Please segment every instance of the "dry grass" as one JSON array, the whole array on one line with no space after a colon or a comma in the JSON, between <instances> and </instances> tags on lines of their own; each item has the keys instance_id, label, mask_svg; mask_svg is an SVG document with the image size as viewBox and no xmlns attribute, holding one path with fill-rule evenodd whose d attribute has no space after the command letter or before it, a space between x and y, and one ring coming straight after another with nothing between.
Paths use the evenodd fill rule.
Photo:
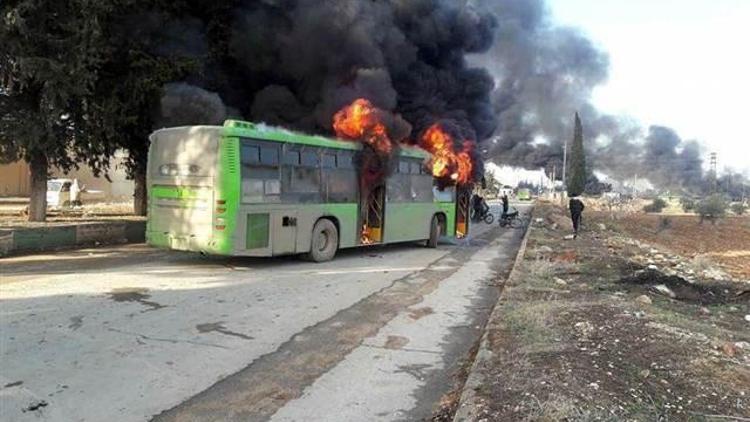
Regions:
<instances>
[{"instance_id":1,"label":"dry grass","mask_svg":"<svg viewBox=\"0 0 750 422\"><path fill-rule=\"evenodd\" d=\"M482 388L482 395L487 398L486 420L569 421L714 420L706 415L750 417L746 396L750 382L750 360L743 350L728 358L720 347L728 342L749 341L743 317L750 309L747 302L709 305L709 311L702 310L700 304L682 302L653 294L646 287L623 283L623 278L634 271L628 261L638 248L607 251L607 230L574 242L561 243L558 229L548 224L532 229L526 257L516 278L508 283L491 326L490 344L493 352L487 378L492 381ZM698 272L711 267L711 259L698 254L692 264ZM541 205L536 212L550 222L555 211ZM680 221L662 231L669 236L679 236ZM648 294L654 302L645 306L634 300L641 294ZM568 249L573 252L573 260L568 260ZM653 236L656 231L655 225L648 228Z\"/></svg>"}]
</instances>

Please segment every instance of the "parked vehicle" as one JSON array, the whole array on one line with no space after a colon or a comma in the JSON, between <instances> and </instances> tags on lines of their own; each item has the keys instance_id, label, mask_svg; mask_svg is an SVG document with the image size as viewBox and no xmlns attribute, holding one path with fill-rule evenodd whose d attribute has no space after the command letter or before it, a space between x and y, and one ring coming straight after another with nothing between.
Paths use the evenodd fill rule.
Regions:
<instances>
[{"instance_id":1,"label":"parked vehicle","mask_svg":"<svg viewBox=\"0 0 750 422\"><path fill-rule=\"evenodd\" d=\"M200 126L161 129L152 134L149 156L148 180L149 206L146 240L152 246L220 255L255 256L274 256L288 254L305 254L314 261L328 261L342 248L401 242L424 241L431 247L436 247L439 236L464 237L469 227L469 192L449 187L437 194L431 174L422 165L429 156L424 150L408 147L400 147L394 172L383 183L363 189L358 180L354 161L361 146L356 143L296 133L246 122L229 120L222 126Z\"/></svg>"},{"instance_id":2,"label":"parked vehicle","mask_svg":"<svg viewBox=\"0 0 750 422\"><path fill-rule=\"evenodd\" d=\"M529 189L523 188L522 189L518 189L516 196L518 200L525 201L531 201L532 199L531 191Z\"/></svg>"},{"instance_id":3,"label":"parked vehicle","mask_svg":"<svg viewBox=\"0 0 750 422\"><path fill-rule=\"evenodd\" d=\"M46 197L47 201L47 206L51 208L60 208L76 206L80 206L85 202L89 202L102 196L103 192L99 191L89 191L75 179L56 178L48 180Z\"/></svg>"}]
</instances>

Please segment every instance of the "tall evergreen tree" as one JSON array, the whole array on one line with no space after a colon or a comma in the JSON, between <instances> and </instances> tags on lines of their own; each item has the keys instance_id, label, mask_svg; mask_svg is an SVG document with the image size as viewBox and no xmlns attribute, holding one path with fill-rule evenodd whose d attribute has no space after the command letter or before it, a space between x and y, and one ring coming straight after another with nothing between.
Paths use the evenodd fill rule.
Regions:
<instances>
[{"instance_id":1,"label":"tall evergreen tree","mask_svg":"<svg viewBox=\"0 0 750 422\"><path fill-rule=\"evenodd\" d=\"M574 140L573 140L568 168L567 188L569 196L575 196L580 195L584 192L587 178L586 173L586 165L581 119L576 111L575 118Z\"/></svg>"},{"instance_id":2,"label":"tall evergreen tree","mask_svg":"<svg viewBox=\"0 0 750 422\"><path fill-rule=\"evenodd\" d=\"M31 192L29 215L30 221L43 221L46 216L46 187L49 168L53 166L66 170L76 167L78 162L86 162L96 169L105 163L101 158L100 145L85 136L87 104L85 99L96 77L97 62L100 56L99 43L101 31L97 17L107 8L106 3L83 0L8 0L0 3L0 97L0 162L24 160L29 163L31 175Z\"/></svg>"}]
</instances>

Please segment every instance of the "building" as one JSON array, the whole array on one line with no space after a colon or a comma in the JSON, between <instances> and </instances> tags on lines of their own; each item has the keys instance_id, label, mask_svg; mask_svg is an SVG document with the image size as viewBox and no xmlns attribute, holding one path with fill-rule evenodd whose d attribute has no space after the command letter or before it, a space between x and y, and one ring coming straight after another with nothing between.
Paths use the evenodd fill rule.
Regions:
<instances>
[{"instance_id":1,"label":"building","mask_svg":"<svg viewBox=\"0 0 750 422\"><path fill-rule=\"evenodd\" d=\"M134 184L132 180L128 180L124 163L126 153L118 151L113 159L108 174L110 181L103 175L96 177L88 166L82 166L77 170L72 170L67 174L59 169L52 169L50 178L66 178L77 179L87 190L101 191L103 200L112 201L131 200L134 192ZM28 162L19 161L8 164L0 164L0 197L30 197L30 174Z\"/></svg>"}]
</instances>

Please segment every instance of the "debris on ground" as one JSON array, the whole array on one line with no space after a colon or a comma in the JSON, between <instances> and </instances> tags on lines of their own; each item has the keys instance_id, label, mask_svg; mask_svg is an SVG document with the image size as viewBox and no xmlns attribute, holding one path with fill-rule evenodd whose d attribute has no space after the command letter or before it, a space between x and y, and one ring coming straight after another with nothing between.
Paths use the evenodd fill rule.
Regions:
<instances>
[{"instance_id":1,"label":"debris on ground","mask_svg":"<svg viewBox=\"0 0 750 422\"><path fill-rule=\"evenodd\" d=\"M571 420L750 420L750 287L743 275L747 269L739 265L728 266L705 251L690 253L685 242L677 241L675 250L659 242L654 229L645 237L620 227L636 218L623 215L613 220L607 212L587 214L587 226L574 242L563 241L554 224L570 224L564 209L543 202L535 208L535 215L544 222L532 225L525 255L513 277L506 282L505 290L488 324L486 360L474 366L483 383L473 391L471 420ZM670 232L684 223L678 221L662 232L673 240L680 234Z\"/></svg>"}]
</instances>

